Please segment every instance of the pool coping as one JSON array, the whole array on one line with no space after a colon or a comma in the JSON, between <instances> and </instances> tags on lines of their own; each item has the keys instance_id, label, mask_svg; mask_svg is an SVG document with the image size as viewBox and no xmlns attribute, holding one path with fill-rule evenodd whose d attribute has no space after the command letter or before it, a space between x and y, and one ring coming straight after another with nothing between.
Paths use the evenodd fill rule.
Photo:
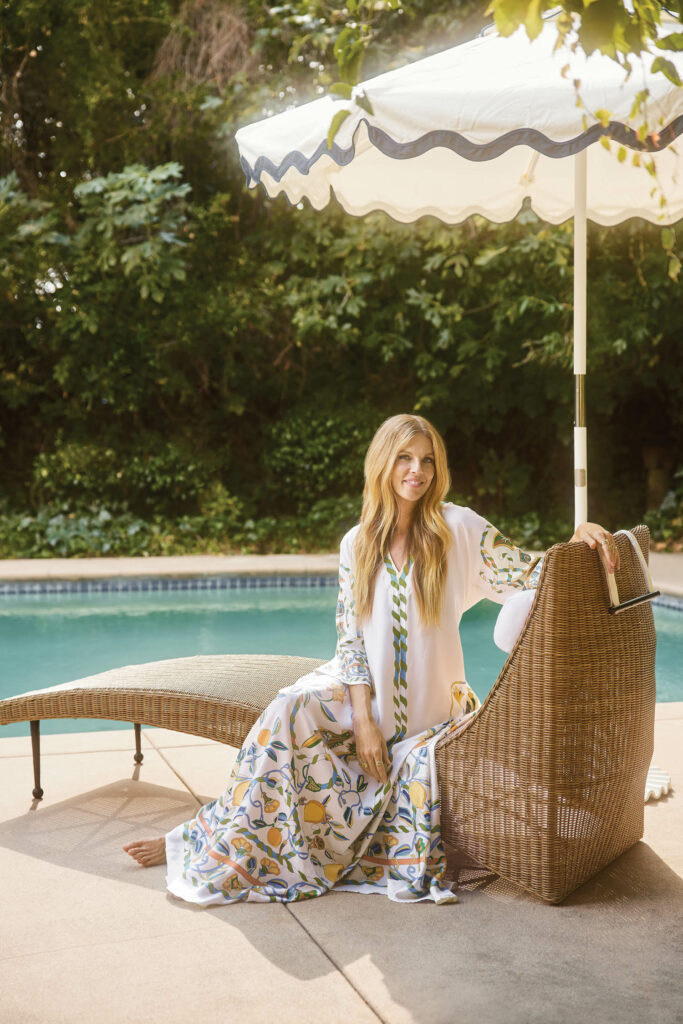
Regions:
<instances>
[{"instance_id":1,"label":"pool coping","mask_svg":"<svg viewBox=\"0 0 683 1024\"><path fill-rule=\"evenodd\" d=\"M258 589L266 587L292 587L305 588L337 586L338 556L337 552L319 555L157 556L130 558L74 559L34 559L0 561L0 596L41 594Z\"/></svg>"},{"instance_id":2,"label":"pool coping","mask_svg":"<svg viewBox=\"0 0 683 1024\"><path fill-rule=\"evenodd\" d=\"M228 555L193 555L108 558L12 559L0 560L0 595L81 592L252 589L269 586L290 587L336 586L338 552L312 554ZM661 605L683 610L683 554L651 552L651 567L655 585L662 595L656 602Z\"/></svg>"},{"instance_id":3,"label":"pool coping","mask_svg":"<svg viewBox=\"0 0 683 1024\"><path fill-rule=\"evenodd\" d=\"M227 576L259 576L336 574L338 570L338 552L318 554L233 555L189 555L171 556L32 559L0 559L0 582L42 582L50 580L85 580L111 578L195 578Z\"/></svg>"}]
</instances>

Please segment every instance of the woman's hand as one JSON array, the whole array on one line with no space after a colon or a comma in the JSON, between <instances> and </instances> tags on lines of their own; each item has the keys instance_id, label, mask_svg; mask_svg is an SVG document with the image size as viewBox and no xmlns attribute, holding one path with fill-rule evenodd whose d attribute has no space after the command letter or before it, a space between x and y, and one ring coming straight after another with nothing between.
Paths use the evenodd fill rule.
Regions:
<instances>
[{"instance_id":1,"label":"woman's hand","mask_svg":"<svg viewBox=\"0 0 683 1024\"><path fill-rule=\"evenodd\" d=\"M374 718L371 716L366 720L357 721L354 717L354 726L355 742L359 765L382 784L387 782L387 770L390 766L390 762L386 742Z\"/></svg>"},{"instance_id":2,"label":"woman's hand","mask_svg":"<svg viewBox=\"0 0 683 1024\"><path fill-rule=\"evenodd\" d=\"M387 774L390 768L390 761L386 742L372 714L370 698L370 688L362 684L349 686L349 691L353 714L353 725L357 757L360 767L383 784L387 782Z\"/></svg>"},{"instance_id":3,"label":"woman's hand","mask_svg":"<svg viewBox=\"0 0 683 1024\"><path fill-rule=\"evenodd\" d=\"M598 524L586 522L579 525L569 542L584 541L594 550L597 546L602 561L607 571L611 574L620 567L619 554L613 536L605 529Z\"/></svg>"}]
</instances>

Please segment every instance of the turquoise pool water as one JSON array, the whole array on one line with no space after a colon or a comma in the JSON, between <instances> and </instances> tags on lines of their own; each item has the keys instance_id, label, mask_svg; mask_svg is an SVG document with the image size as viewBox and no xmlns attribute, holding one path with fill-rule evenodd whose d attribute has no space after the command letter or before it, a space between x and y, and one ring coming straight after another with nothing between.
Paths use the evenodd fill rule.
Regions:
<instances>
[{"instance_id":1,"label":"turquoise pool water","mask_svg":"<svg viewBox=\"0 0 683 1024\"><path fill-rule=\"evenodd\" d=\"M8 596L0 597L0 696L4 697L82 677L117 666L196 654L246 653L277 653L329 658L334 652L336 588L272 588L253 590L191 591L147 593L108 593ZM506 656L494 646L491 635L499 606L483 601L463 617L462 634L468 680L480 699L484 699L504 662ZM659 701L683 700L683 614L671 608L655 607L658 636L657 677ZM46 720L41 727L46 732L86 731L129 727L123 723L84 720ZM28 723L0 727L0 737L28 734Z\"/></svg>"}]
</instances>

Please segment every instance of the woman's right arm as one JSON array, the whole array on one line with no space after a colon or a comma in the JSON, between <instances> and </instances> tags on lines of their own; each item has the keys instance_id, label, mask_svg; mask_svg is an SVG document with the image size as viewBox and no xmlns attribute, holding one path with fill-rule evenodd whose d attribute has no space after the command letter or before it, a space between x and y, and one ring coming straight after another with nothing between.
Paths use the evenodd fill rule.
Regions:
<instances>
[{"instance_id":1,"label":"woman's right arm","mask_svg":"<svg viewBox=\"0 0 683 1024\"><path fill-rule=\"evenodd\" d=\"M367 772L382 783L386 782L389 759L385 740L373 716L371 706L372 680L362 634L356 619L349 542L345 536L340 549L339 584L339 593L336 618L337 636L336 660L340 669L340 676L348 691L352 708L353 726L358 759Z\"/></svg>"},{"instance_id":2,"label":"woman's right arm","mask_svg":"<svg viewBox=\"0 0 683 1024\"><path fill-rule=\"evenodd\" d=\"M349 692L352 709L353 725L356 749L359 762L363 762L362 766L381 783L385 783L387 779L387 769L390 763L386 742L372 714L369 686L349 686Z\"/></svg>"}]
</instances>

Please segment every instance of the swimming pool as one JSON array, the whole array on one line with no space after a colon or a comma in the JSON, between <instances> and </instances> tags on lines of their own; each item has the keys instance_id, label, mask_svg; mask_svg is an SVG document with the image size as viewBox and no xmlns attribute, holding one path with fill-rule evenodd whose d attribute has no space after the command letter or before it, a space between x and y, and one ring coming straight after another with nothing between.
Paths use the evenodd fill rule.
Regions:
<instances>
[{"instance_id":1,"label":"swimming pool","mask_svg":"<svg viewBox=\"0 0 683 1024\"><path fill-rule=\"evenodd\" d=\"M267 586L256 589L189 590L145 592L26 594L0 596L0 696L4 697L82 677L117 666L199 654L244 653L276 653L328 658L334 653L336 589L335 585L309 587ZM465 614L461 628L468 682L483 701L507 656L492 644L493 627L499 607L485 600ZM683 613L673 608L655 607L658 640L657 667L657 699L663 701L683 700ZM41 728L46 732L88 731L129 727L124 723L67 719L46 721ZM0 737L28 734L27 722L0 727Z\"/></svg>"}]
</instances>

